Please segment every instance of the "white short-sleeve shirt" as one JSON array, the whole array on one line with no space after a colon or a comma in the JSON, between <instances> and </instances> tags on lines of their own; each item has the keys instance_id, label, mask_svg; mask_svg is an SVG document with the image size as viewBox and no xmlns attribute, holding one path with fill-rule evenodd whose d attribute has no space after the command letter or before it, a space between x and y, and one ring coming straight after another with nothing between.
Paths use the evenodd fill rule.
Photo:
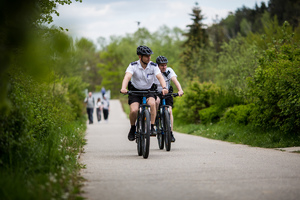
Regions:
<instances>
[{"instance_id":1,"label":"white short-sleeve shirt","mask_svg":"<svg viewBox=\"0 0 300 200\"><path fill-rule=\"evenodd\" d=\"M169 90L170 85L170 81L172 77L177 77L177 76L173 69L168 67L166 68L166 72L162 73L163 76L166 82L166 86ZM162 87L160 83L156 77L155 80L155 84L157 85L157 89L158 91L162 91Z\"/></svg>"},{"instance_id":2,"label":"white short-sleeve shirt","mask_svg":"<svg viewBox=\"0 0 300 200\"><path fill-rule=\"evenodd\" d=\"M141 66L140 60L139 60L129 64L126 71L132 74L131 81L132 85L137 89L142 90L146 90L150 89L156 78L156 74L157 75L161 73L156 63L150 61L145 69Z\"/></svg>"}]
</instances>

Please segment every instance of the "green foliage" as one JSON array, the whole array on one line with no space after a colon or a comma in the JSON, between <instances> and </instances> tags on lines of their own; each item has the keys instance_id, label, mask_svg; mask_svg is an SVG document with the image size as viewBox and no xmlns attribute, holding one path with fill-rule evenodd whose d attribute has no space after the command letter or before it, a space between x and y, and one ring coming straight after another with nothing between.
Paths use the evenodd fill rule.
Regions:
<instances>
[{"instance_id":1,"label":"green foliage","mask_svg":"<svg viewBox=\"0 0 300 200\"><path fill-rule=\"evenodd\" d=\"M225 111L224 115L221 119L221 121L229 123L233 123L245 125L249 124L251 122L250 117L251 113L254 108L254 104L248 104L246 105L235 105L237 106L230 107Z\"/></svg>"},{"instance_id":2,"label":"green foliage","mask_svg":"<svg viewBox=\"0 0 300 200\"><path fill-rule=\"evenodd\" d=\"M0 44L1 48L0 59L1 66L0 67L0 109L6 109L9 104L9 100L7 99L8 79L6 75L6 72L9 68L14 66L16 57L28 54L35 55L37 59L31 59L34 57L27 57L32 63L32 65L24 65L25 71L27 70L35 73L38 78L41 71L43 76L45 71L44 72L43 64L47 64L48 59L53 55L49 55L45 57L39 57L40 52L45 52L43 48L49 47L41 45L39 50L35 51L31 51L32 45L39 44L36 36L39 35L40 30L40 25L43 23L48 23L52 22L52 15L54 12L58 16L58 12L55 10L58 4L69 4L73 2L70 0L41 0L21 1L23 0L11 1L5 0L1 1L0 12L1 19L0 22L0 33L1 37ZM37 55L33 54L37 52Z\"/></svg>"},{"instance_id":3,"label":"green foliage","mask_svg":"<svg viewBox=\"0 0 300 200\"><path fill-rule=\"evenodd\" d=\"M222 19L220 23L223 27L223 29L228 39L232 39L241 34L244 36L246 36L251 33L258 33L262 32L263 27L262 24L262 20L261 20L263 13L267 11L268 7L266 6L265 2L261 2L261 5L259 6L258 7L257 3L253 9L243 6L242 8L238 8L234 13L230 13L225 19Z\"/></svg>"},{"instance_id":4,"label":"green foliage","mask_svg":"<svg viewBox=\"0 0 300 200\"><path fill-rule=\"evenodd\" d=\"M212 104L210 107L200 110L199 113L200 119L202 124L214 123L219 122L220 118L222 118L226 109L227 108L232 106L241 104L245 101L240 97L236 95L236 93L233 89L229 90L225 90L221 88L219 88L217 92L211 94Z\"/></svg>"},{"instance_id":5,"label":"green foliage","mask_svg":"<svg viewBox=\"0 0 300 200\"><path fill-rule=\"evenodd\" d=\"M206 49L209 45L208 44L208 36L204 27L205 25L201 22L204 18L201 13L201 9L197 5L193 9L193 14L189 14L192 16L193 24L186 26L189 27L188 33L182 34L188 38L183 45L183 51L181 55L181 70L182 74L187 80L192 80L196 78L200 78L202 82L203 81L207 81L212 79L206 79L202 76L206 69L205 65L207 56L205 55L207 54Z\"/></svg>"},{"instance_id":6,"label":"green foliage","mask_svg":"<svg viewBox=\"0 0 300 200\"><path fill-rule=\"evenodd\" d=\"M257 60L258 55L258 51L256 45L248 43L245 38L239 36L231 40L227 43L225 43L221 46L222 50L219 55L219 59L217 69L216 82L226 88L234 88L237 92L245 94L248 88L247 77L251 77L254 73L254 72L258 65Z\"/></svg>"},{"instance_id":7,"label":"green foliage","mask_svg":"<svg viewBox=\"0 0 300 200\"><path fill-rule=\"evenodd\" d=\"M194 81L189 84L189 85L185 90L185 94L180 98L176 98L173 112L175 117L179 120L186 122L199 123L200 121L199 111L202 109L207 108L213 104L213 98L218 92L220 88L214 84L210 82L211 83L199 83L198 81Z\"/></svg>"},{"instance_id":8,"label":"green foliage","mask_svg":"<svg viewBox=\"0 0 300 200\"><path fill-rule=\"evenodd\" d=\"M85 119L83 115L82 95L86 85L81 78L72 76L80 74L76 60L72 39L60 30L53 28L49 29L39 24L52 21L51 15L55 10L57 4L72 3L68 0L60 0L50 1L46 0L38 1L34 0L29 2L19 1L15 2L1 1L0 14L2 18L0 29L1 39L0 44L2 48L1 54L0 81L0 168L0 199L75 199L79 189L78 172L81 167L77 162L77 156L84 144Z\"/></svg>"},{"instance_id":9,"label":"green foliage","mask_svg":"<svg viewBox=\"0 0 300 200\"><path fill-rule=\"evenodd\" d=\"M259 66L255 72L254 78L250 79L251 95L256 97L255 102L256 107L254 111L253 118L256 125L267 128L278 128L284 132L290 134L299 133L300 127L300 95L299 97L300 91L300 68L299 70L300 60L299 41L295 41L293 38L293 34L288 33L289 28L288 24L285 24L280 31L283 36L282 39L272 41L273 42L263 54L259 62Z\"/></svg>"},{"instance_id":10,"label":"green foliage","mask_svg":"<svg viewBox=\"0 0 300 200\"><path fill-rule=\"evenodd\" d=\"M212 105L212 106L203 109L199 111L199 115L202 124L206 124L211 123L218 122L223 112L221 108L220 107L216 105Z\"/></svg>"},{"instance_id":11,"label":"green foliage","mask_svg":"<svg viewBox=\"0 0 300 200\"><path fill-rule=\"evenodd\" d=\"M130 63L138 59L136 55L136 50L137 46L132 42L132 38L128 37L120 40L116 38L116 40L112 42L107 46L105 51L100 52L101 63L97 64L100 69L99 72L103 78L101 85L96 88L99 89L103 86L111 91L111 97L115 97L119 95L119 91L121 87L122 81L124 77L126 69Z\"/></svg>"},{"instance_id":12,"label":"green foliage","mask_svg":"<svg viewBox=\"0 0 300 200\"><path fill-rule=\"evenodd\" d=\"M68 86L60 79L56 78L54 84L47 84L34 80L19 68L14 68L9 71L10 84L9 97L12 106L8 112L0 117L0 169L1 179L0 183L1 187L0 196L1 199L16 199L22 194L14 193L15 190L22 192L23 190L24 199L49 199L53 198L58 199L65 195L72 196L77 183L77 176L73 173L81 168L77 164L77 155L84 143L84 132L85 128L83 115L78 116L74 111L76 104L72 103L77 95L75 91L79 92L76 84L70 80L66 81ZM74 93L69 97L68 87Z\"/></svg>"},{"instance_id":13,"label":"green foliage","mask_svg":"<svg viewBox=\"0 0 300 200\"><path fill-rule=\"evenodd\" d=\"M67 88L69 100L71 104L72 112L76 114L76 119L80 119L85 111L85 107L82 103L82 99L86 98L85 97L85 95L82 91L87 88L88 84L83 82L81 77L68 77L70 78L65 78L63 81L63 86L64 84Z\"/></svg>"},{"instance_id":14,"label":"green foliage","mask_svg":"<svg viewBox=\"0 0 300 200\"><path fill-rule=\"evenodd\" d=\"M236 95L234 89L226 90L215 84L211 82L200 83L197 81L192 81L185 90L185 94L180 98L175 98L174 111L173 111L175 119L182 121L182 122L203 123L217 122L222 116L226 108L243 103L243 98Z\"/></svg>"},{"instance_id":15,"label":"green foliage","mask_svg":"<svg viewBox=\"0 0 300 200\"><path fill-rule=\"evenodd\" d=\"M103 75L98 73L99 71L98 63L100 62L99 52L96 51L96 47L93 43L93 42L85 38L81 38L81 39L76 40L74 45L75 49L74 56L71 57L76 61L72 63L72 72L73 72L75 76L81 76L83 81L89 84L87 88L88 88L89 91L94 91L96 90L96 86L101 84ZM75 69L73 68L76 67Z\"/></svg>"}]
</instances>

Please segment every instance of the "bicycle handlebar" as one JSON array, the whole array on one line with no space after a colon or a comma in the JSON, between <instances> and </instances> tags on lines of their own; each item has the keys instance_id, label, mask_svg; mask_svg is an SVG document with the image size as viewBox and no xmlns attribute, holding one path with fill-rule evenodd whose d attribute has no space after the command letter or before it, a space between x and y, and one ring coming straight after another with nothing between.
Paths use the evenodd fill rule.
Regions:
<instances>
[{"instance_id":1,"label":"bicycle handlebar","mask_svg":"<svg viewBox=\"0 0 300 200\"><path fill-rule=\"evenodd\" d=\"M140 96L152 93L156 94L158 92L156 91L152 91L148 90L142 91L130 91L128 90L126 94L123 95L136 95Z\"/></svg>"},{"instance_id":2,"label":"bicycle handlebar","mask_svg":"<svg viewBox=\"0 0 300 200\"><path fill-rule=\"evenodd\" d=\"M158 96L165 96L163 97L169 96L171 96L176 97L180 95L177 93L168 93L164 95L161 93L163 92L158 92L156 93Z\"/></svg>"},{"instance_id":3,"label":"bicycle handlebar","mask_svg":"<svg viewBox=\"0 0 300 200\"><path fill-rule=\"evenodd\" d=\"M177 93L168 93L164 95L163 96L162 92L148 90L142 91L130 91L128 90L126 94L123 95L137 95L139 96L152 93L158 95L158 96L162 96L166 97L167 96L171 96L176 97L180 95Z\"/></svg>"}]
</instances>

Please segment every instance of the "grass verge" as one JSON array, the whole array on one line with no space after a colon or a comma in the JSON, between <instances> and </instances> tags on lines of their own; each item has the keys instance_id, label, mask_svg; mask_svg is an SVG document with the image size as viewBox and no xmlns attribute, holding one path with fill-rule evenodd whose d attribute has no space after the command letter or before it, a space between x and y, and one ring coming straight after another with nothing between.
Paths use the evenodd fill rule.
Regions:
<instances>
[{"instance_id":1,"label":"grass verge","mask_svg":"<svg viewBox=\"0 0 300 200\"><path fill-rule=\"evenodd\" d=\"M243 144L257 147L274 148L285 147L300 146L300 137L295 135L286 135L282 134L279 130L263 130L256 127L250 126L252 125L244 126L235 124L223 123L219 123L206 125L198 124L180 124L175 119L174 130L178 132L196 135L208 138L220 140L231 142L239 144Z\"/></svg>"}]
</instances>

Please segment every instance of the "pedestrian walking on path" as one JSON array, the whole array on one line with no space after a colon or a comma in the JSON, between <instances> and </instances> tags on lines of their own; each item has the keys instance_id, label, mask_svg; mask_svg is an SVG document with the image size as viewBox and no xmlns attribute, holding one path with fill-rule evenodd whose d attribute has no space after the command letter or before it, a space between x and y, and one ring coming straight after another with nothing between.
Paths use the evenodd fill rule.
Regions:
<instances>
[{"instance_id":1,"label":"pedestrian walking on path","mask_svg":"<svg viewBox=\"0 0 300 200\"><path fill-rule=\"evenodd\" d=\"M102 107L101 98L99 98L97 100L96 109L98 124L101 120L101 115Z\"/></svg>"},{"instance_id":2,"label":"pedestrian walking on path","mask_svg":"<svg viewBox=\"0 0 300 200\"><path fill-rule=\"evenodd\" d=\"M102 107L104 119L106 122L108 119L108 117L110 108L109 101L106 96L105 94L103 97L102 103Z\"/></svg>"},{"instance_id":3,"label":"pedestrian walking on path","mask_svg":"<svg viewBox=\"0 0 300 200\"><path fill-rule=\"evenodd\" d=\"M93 95L92 97L92 92L89 92L88 97L86 97L84 101L86 104L86 108L89 121L89 124L93 124L93 113L95 105L95 101Z\"/></svg>"}]
</instances>

